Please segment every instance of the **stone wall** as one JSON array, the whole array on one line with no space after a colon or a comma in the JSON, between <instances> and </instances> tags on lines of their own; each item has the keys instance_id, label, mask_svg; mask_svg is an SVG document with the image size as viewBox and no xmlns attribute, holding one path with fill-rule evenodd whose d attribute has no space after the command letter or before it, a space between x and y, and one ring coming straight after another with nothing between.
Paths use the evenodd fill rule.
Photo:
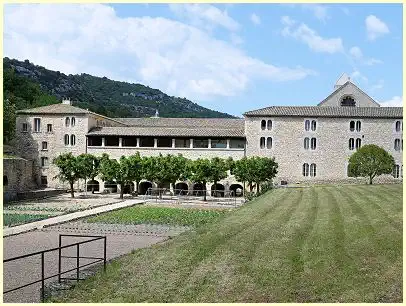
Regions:
<instances>
[{"instance_id":1,"label":"stone wall","mask_svg":"<svg viewBox=\"0 0 406 306\"><path fill-rule=\"evenodd\" d=\"M361 138L363 144L377 144L392 154L397 165L402 166L402 151L394 151L394 138L402 138L402 132L395 132L395 119L377 119L367 118L361 119L339 118L310 118L288 117L246 117L247 156L263 156L274 157L279 166L277 181L285 180L291 183L319 181L331 182L348 180L347 171L349 157L356 150L349 150L349 138ZM303 177L302 172L303 163L316 164L316 177ZM304 137L314 137L318 140L316 150L304 150ZM260 149L260 137L272 137L273 145L271 149ZM316 131L305 131L304 124L306 119L318 121ZM361 132L350 132L349 125L351 120L361 120ZM271 119L273 123L272 130L261 130L261 122L263 120ZM389 176L377 179L387 181Z\"/></svg>"},{"instance_id":2,"label":"stone wall","mask_svg":"<svg viewBox=\"0 0 406 306\"><path fill-rule=\"evenodd\" d=\"M33 177L33 163L32 161L17 157L13 158L9 158L5 157L3 160L3 196L4 201L8 201L17 199L17 195L18 193L37 188L39 187Z\"/></svg>"}]
</instances>

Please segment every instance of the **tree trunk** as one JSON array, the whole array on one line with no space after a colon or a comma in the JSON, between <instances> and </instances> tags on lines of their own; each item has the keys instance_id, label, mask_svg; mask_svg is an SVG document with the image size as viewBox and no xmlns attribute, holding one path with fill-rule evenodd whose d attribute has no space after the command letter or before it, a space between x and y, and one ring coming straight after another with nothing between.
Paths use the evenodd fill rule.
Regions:
<instances>
[{"instance_id":1,"label":"tree trunk","mask_svg":"<svg viewBox=\"0 0 406 306\"><path fill-rule=\"evenodd\" d=\"M369 184L373 185L372 184L372 181L373 177L371 175L369 178Z\"/></svg>"},{"instance_id":2,"label":"tree trunk","mask_svg":"<svg viewBox=\"0 0 406 306\"><path fill-rule=\"evenodd\" d=\"M74 182L70 182L70 185L71 197L74 198Z\"/></svg>"},{"instance_id":3,"label":"tree trunk","mask_svg":"<svg viewBox=\"0 0 406 306\"><path fill-rule=\"evenodd\" d=\"M204 195L204 201L207 201L207 194L206 185L206 181L203 181L203 183L204 191L203 189Z\"/></svg>"},{"instance_id":4,"label":"tree trunk","mask_svg":"<svg viewBox=\"0 0 406 306\"><path fill-rule=\"evenodd\" d=\"M124 183L120 183L120 199L123 199L124 189Z\"/></svg>"},{"instance_id":5,"label":"tree trunk","mask_svg":"<svg viewBox=\"0 0 406 306\"><path fill-rule=\"evenodd\" d=\"M135 190L138 196L138 189L139 181L136 181L136 190Z\"/></svg>"},{"instance_id":6,"label":"tree trunk","mask_svg":"<svg viewBox=\"0 0 406 306\"><path fill-rule=\"evenodd\" d=\"M260 190L259 188L260 186L258 182L256 184L256 191L258 195Z\"/></svg>"}]
</instances>

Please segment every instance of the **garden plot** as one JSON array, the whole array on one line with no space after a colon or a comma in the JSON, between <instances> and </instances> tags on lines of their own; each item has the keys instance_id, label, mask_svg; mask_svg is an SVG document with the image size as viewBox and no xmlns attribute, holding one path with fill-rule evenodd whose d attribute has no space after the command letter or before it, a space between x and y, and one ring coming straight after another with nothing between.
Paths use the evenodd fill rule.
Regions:
<instances>
[{"instance_id":1,"label":"garden plot","mask_svg":"<svg viewBox=\"0 0 406 306\"><path fill-rule=\"evenodd\" d=\"M119 195L101 194L92 194L76 193L75 198L71 198L70 194L64 194L53 197L38 200L13 202L3 207L4 226L12 226L27 223L60 215L89 209L120 202L128 198L119 199Z\"/></svg>"}]
</instances>

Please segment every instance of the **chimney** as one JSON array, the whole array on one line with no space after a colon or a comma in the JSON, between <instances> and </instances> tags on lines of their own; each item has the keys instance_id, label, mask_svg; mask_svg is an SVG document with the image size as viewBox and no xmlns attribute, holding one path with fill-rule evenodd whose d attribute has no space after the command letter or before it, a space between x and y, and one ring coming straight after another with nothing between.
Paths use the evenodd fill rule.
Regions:
<instances>
[{"instance_id":1,"label":"chimney","mask_svg":"<svg viewBox=\"0 0 406 306\"><path fill-rule=\"evenodd\" d=\"M71 105L72 105L72 103L70 99L68 98L63 98L62 100L62 104Z\"/></svg>"}]
</instances>

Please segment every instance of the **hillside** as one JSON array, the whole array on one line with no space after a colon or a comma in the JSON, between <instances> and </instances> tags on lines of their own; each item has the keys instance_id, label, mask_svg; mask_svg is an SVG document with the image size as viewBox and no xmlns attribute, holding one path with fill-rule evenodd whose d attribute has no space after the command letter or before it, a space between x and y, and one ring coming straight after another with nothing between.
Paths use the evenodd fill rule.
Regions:
<instances>
[{"instance_id":1,"label":"hillside","mask_svg":"<svg viewBox=\"0 0 406 306\"><path fill-rule=\"evenodd\" d=\"M67 75L58 71L53 71L29 62L28 60L21 61L5 57L3 63L4 72L12 68L16 75L28 78L35 83L39 83L41 91L55 97L60 100L64 97L69 97L75 105L82 108L86 108L97 113L111 117L146 117L153 116L158 109L160 117L193 117L208 118L219 117L223 118L234 117L228 114L215 111L205 108L184 98L173 97L168 95L157 89L153 89L141 84L133 84L111 80L105 77L102 78L83 73L79 75Z\"/></svg>"}]
</instances>

